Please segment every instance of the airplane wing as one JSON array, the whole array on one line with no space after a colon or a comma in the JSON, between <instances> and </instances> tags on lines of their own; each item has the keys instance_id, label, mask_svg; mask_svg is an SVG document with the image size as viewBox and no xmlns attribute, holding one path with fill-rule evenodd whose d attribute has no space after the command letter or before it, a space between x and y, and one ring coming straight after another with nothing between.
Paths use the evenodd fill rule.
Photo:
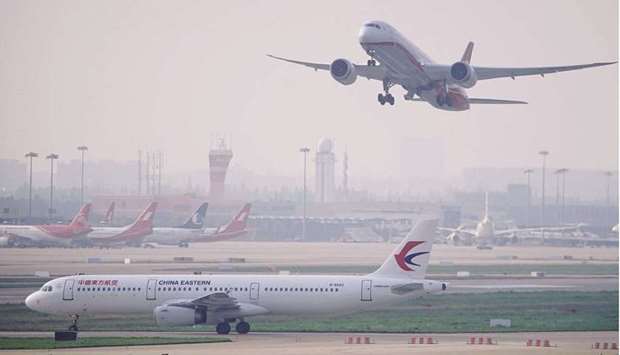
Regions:
<instances>
[{"instance_id":1,"label":"airplane wing","mask_svg":"<svg viewBox=\"0 0 620 355\"><path fill-rule=\"evenodd\" d=\"M524 101L510 100L500 99L478 98L467 98L468 102L471 104L526 104L528 103ZM412 98L406 100L417 102L426 102L426 101L420 98L416 97Z\"/></svg>"},{"instance_id":2,"label":"airplane wing","mask_svg":"<svg viewBox=\"0 0 620 355\"><path fill-rule=\"evenodd\" d=\"M470 104L526 104L528 103L524 101L512 100L498 99L480 98L469 98L467 99Z\"/></svg>"},{"instance_id":3,"label":"airplane wing","mask_svg":"<svg viewBox=\"0 0 620 355\"><path fill-rule=\"evenodd\" d=\"M466 234L472 236L476 236L476 232L473 230L471 230L456 228L438 227L437 229L440 231L453 233Z\"/></svg>"},{"instance_id":4,"label":"airplane wing","mask_svg":"<svg viewBox=\"0 0 620 355\"><path fill-rule=\"evenodd\" d=\"M221 292L216 292L203 297L191 300L175 300L166 304L182 307L190 308L205 307L208 311L218 312L223 311L236 310L240 308L240 306L236 298L230 297L227 293Z\"/></svg>"},{"instance_id":5,"label":"airplane wing","mask_svg":"<svg viewBox=\"0 0 620 355\"><path fill-rule=\"evenodd\" d=\"M617 63L615 60L614 62L603 62L577 65L563 66L535 67L492 67L472 66L476 74L477 80L484 80L509 77L513 79L518 76L542 75L556 73L609 65ZM451 65L439 64L424 64L424 72L428 75L430 79L435 81L440 80L446 80L450 78L450 73ZM477 102L481 104L486 102Z\"/></svg>"},{"instance_id":6,"label":"airplane wing","mask_svg":"<svg viewBox=\"0 0 620 355\"><path fill-rule=\"evenodd\" d=\"M373 66L353 64L355 67L357 75L370 79L378 80L382 81L386 76L385 68L381 65ZM330 64L314 63L295 60L280 57L269 54L267 56L274 59L305 66L312 68L316 71L319 70L323 70L330 71Z\"/></svg>"},{"instance_id":7,"label":"airplane wing","mask_svg":"<svg viewBox=\"0 0 620 355\"><path fill-rule=\"evenodd\" d=\"M618 62L600 62L598 63L594 63L577 65L563 66L537 67L531 67L513 68L507 67L503 68L485 67L473 66L477 76L478 80L483 80L507 77L509 77L513 79L518 76L522 76L541 75L567 71L571 71L576 70L614 64Z\"/></svg>"}]
</instances>

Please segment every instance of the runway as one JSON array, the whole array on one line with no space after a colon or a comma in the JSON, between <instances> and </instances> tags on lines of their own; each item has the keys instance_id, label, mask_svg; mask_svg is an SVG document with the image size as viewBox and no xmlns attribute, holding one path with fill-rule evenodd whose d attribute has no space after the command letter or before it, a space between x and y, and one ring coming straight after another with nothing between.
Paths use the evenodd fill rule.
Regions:
<instances>
[{"instance_id":1,"label":"runway","mask_svg":"<svg viewBox=\"0 0 620 355\"><path fill-rule=\"evenodd\" d=\"M470 354L474 352L489 354L517 354L533 352L537 354L613 354L619 351L600 351L594 352L591 348L595 342L617 342L619 332L546 332L544 333L491 333L480 335L495 341L497 345L465 345L468 339L479 335L466 333L456 334L394 334L310 333L257 333L246 335L236 335L226 336L233 341L226 343L150 346L94 348L23 351L0 351L3 354L134 354L192 354L203 353L228 355L233 354L246 354L267 353L271 355L316 354L424 354L428 353L439 354ZM201 333L137 332L133 333L103 332L83 332L80 336L189 336L217 336L209 332ZM426 345L414 345L408 343L412 336L432 337L438 344ZM552 347L526 347L527 339L548 339ZM368 337L372 344L344 344L347 336L359 337ZM49 332L21 333L0 332L0 336L52 336Z\"/></svg>"}]
</instances>

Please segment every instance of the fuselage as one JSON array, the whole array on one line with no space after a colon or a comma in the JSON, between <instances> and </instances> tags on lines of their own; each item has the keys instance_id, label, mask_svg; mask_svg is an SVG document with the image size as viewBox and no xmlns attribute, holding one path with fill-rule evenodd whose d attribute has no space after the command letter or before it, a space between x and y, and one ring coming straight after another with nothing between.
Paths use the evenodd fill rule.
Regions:
<instances>
[{"instance_id":1,"label":"fuselage","mask_svg":"<svg viewBox=\"0 0 620 355\"><path fill-rule=\"evenodd\" d=\"M277 314L344 313L377 308L429 292L445 291L445 284L430 280L391 279L373 277L372 274L363 276L295 275L78 275L59 278L46 283L41 290L31 294L25 301L29 308L42 312L56 314L149 313L158 307L174 300L189 300L196 299L218 292L224 292L236 299L239 303L253 305L253 312ZM406 284L416 282L425 285L418 290L403 295L392 292L391 286Z\"/></svg>"},{"instance_id":2,"label":"fuselage","mask_svg":"<svg viewBox=\"0 0 620 355\"><path fill-rule=\"evenodd\" d=\"M381 21L371 21L363 25L359 34L359 43L368 55L377 60L388 69L392 80L396 83L400 83L408 92L407 96L411 98L415 94L435 107L440 109L454 111L461 111L469 109L469 104L465 90L456 85L440 84L433 81L425 70L425 65L435 63L429 56L390 25ZM441 105L438 101L438 97L443 97L450 105Z\"/></svg>"},{"instance_id":3,"label":"fuselage","mask_svg":"<svg viewBox=\"0 0 620 355\"><path fill-rule=\"evenodd\" d=\"M73 242L86 236L86 234L92 229L88 228L75 228L69 225L2 225L0 228L0 234L9 237L23 238L37 244L44 244L68 246Z\"/></svg>"}]
</instances>

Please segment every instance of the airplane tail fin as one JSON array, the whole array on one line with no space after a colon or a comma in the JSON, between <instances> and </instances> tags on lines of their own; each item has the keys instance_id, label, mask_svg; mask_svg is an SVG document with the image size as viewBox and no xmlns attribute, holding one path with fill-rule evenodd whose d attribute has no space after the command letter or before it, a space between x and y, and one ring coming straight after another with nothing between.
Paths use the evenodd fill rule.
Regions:
<instances>
[{"instance_id":1,"label":"airplane tail fin","mask_svg":"<svg viewBox=\"0 0 620 355\"><path fill-rule=\"evenodd\" d=\"M195 229L199 229L203 227L204 222L206 214L208 207L208 203L204 201L199 207L188 219L184 224L180 226L180 228Z\"/></svg>"},{"instance_id":2,"label":"airplane tail fin","mask_svg":"<svg viewBox=\"0 0 620 355\"><path fill-rule=\"evenodd\" d=\"M70 224L70 227L75 230L86 230L90 228L88 221L89 216L92 205L91 203L86 203L80 208L79 212L75 215Z\"/></svg>"},{"instance_id":3,"label":"airplane tail fin","mask_svg":"<svg viewBox=\"0 0 620 355\"><path fill-rule=\"evenodd\" d=\"M474 46L474 42L469 42L462 56L461 61L462 62L469 64L470 64L473 50Z\"/></svg>"},{"instance_id":4,"label":"airplane tail fin","mask_svg":"<svg viewBox=\"0 0 620 355\"><path fill-rule=\"evenodd\" d=\"M488 218L489 216L489 209L488 196L488 192L489 191L485 192L485 201L484 214L484 218Z\"/></svg>"},{"instance_id":5,"label":"airplane tail fin","mask_svg":"<svg viewBox=\"0 0 620 355\"><path fill-rule=\"evenodd\" d=\"M411 230L392 254L391 253L378 270L370 275L389 278L423 279L428 265L434 237L436 233L438 223L438 219L421 219Z\"/></svg>"},{"instance_id":6,"label":"airplane tail fin","mask_svg":"<svg viewBox=\"0 0 620 355\"><path fill-rule=\"evenodd\" d=\"M247 225L247 220L250 213L251 207L252 205L249 203L247 203L230 222L217 228L216 234L234 234L246 231Z\"/></svg>"},{"instance_id":7,"label":"airplane tail fin","mask_svg":"<svg viewBox=\"0 0 620 355\"><path fill-rule=\"evenodd\" d=\"M106 225L110 225L113 224L114 215L115 209L115 203L113 200L109 206L107 210L104 218L102 222L102 223Z\"/></svg>"},{"instance_id":8,"label":"airplane tail fin","mask_svg":"<svg viewBox=\"0 0 620 355\"><path fill-rule=\"evenodd\" d=\"M152 232L153 224L153 219L157 206L157 202L151 202L147 207L131 225L127 229L125 232L133 234L147 234Z\"/></svg>"}]
</instances>

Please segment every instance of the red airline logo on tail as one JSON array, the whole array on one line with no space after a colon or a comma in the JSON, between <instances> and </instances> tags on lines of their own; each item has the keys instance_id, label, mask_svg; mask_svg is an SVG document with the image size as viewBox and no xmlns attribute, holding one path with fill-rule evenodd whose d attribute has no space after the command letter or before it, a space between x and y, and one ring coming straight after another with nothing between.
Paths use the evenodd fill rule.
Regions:
<instances>
[{"instance_id":1,"label":"red airline logo on tail","mask_svg":"<svg viewBox=\"0 0 620 355\"><path fill-rule=\"evenodd\" d=\"M414 258L420 255L428 254L430 252L420 252L408 254L415 247L424 243L424 241L408 241L402 249L398 254L394 255L396 261L400 268L405 271L415 271L409 266L421 266L413 261Z\"/></svg>"}]
</instances>

